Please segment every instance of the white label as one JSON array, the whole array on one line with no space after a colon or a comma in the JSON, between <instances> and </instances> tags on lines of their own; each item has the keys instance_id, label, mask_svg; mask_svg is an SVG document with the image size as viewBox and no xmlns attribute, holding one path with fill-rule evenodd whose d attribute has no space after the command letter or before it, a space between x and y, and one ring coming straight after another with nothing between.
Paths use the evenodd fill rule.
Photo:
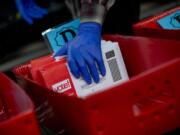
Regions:
<instances>
[{"instance_id":1,"label":"white label","mask_svg":"<svg viewBox=\"0 0 180 135\"><path fill-rule=\"evenodd\" d=\"M70 89L71 89L71 85L69 79L65 79L67 80L64 80L53 85L52 87L53 91L60 93L62 93Z\"/></svg>"}]
</instances>

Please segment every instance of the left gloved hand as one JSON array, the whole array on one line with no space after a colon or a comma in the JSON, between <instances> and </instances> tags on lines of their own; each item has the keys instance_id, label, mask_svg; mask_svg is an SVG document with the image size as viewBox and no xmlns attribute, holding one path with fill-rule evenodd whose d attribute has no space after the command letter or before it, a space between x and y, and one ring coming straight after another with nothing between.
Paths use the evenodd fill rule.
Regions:
<instances>
[{"instance_id":1,"label":"left gloved hand","mask_svg":"<svg viewBox=\"0 0 180 135\"><path fill-rule=\"evenodd\" d=\"M73 41L72 41L68 43L61 49L55 53L54 57L58 56L67 55L68 64L71 72L76 78L79 78L81 75L88 84L89 84L93 83L92 82L91 76L95 82L98 83L100 79L98 69L103 77L104 75L105 77L106 71L102 57L101 46L101 25L97 23L93 22L84 22L86 23L81 23L79 27L78 34Z\"/></svg>"},{"instance_id":2,"label":"left gloved hand","mask_svg":"<svg viewBox=\"0 0 180 135\"><path fill-rule=\"evenodd\" d=\"M35 0L15 0L16 5L18 10L19 10L20 14L23 18L28 24L33 24L33 19L40 19L44 17L48 12L48 10L44 8L37 6L35 2L33 1Z\"/></svg>"}]
</instances>

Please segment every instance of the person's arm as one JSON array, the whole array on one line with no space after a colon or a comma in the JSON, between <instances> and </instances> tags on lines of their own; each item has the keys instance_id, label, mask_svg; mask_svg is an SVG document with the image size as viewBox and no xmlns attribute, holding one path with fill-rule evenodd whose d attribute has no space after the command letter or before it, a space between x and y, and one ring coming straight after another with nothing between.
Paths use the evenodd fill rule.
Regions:
<instances>
[{"instance_id":1,"label":"person's arm","mask_svg":"<svg viewBox=\"0 0 180 135\"><path fill-rule=\"evenodd\" d=\"M113 4L113 0L99 0L101 1L93 0L82 0L81 3L80 19L81 21L76 38L72 41L68 43L64 46L59 51L55 53L54 57L57 56L67 55L68 64L71 72L78 79L81 75L87 83L90 84L92 83L92 78L97 84L100 80L99 72L102 76L105 76L106 72L106 71L102 55L101 46L101 36L102 24L106 13L110 6L108 6ZM72 0L70 1L68 2L72 2Z\"/></svg>"},{"instance_id":2,"label":"person's arm","mask_svg":"<svg viewBox=\"0 0 180 135\"><path fill-rule=\"evenodd\" d=\"M104 18L106 14L106 13L110 7L114 4L116 0L65 0L67 6L71 12L73 16L73 18L81 17L82 22L93 21L98 22L102 24Z\"/></svg>"}]
</instances>

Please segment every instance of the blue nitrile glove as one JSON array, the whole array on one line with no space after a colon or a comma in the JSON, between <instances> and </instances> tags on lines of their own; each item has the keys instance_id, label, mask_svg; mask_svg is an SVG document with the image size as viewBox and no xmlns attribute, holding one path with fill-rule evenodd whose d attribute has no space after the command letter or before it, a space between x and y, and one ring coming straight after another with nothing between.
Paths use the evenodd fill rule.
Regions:
<instances>
[{"instance_id":1,"label":"blue nitrile glove","mask_svg":"<svg viewBox=\"0 0 180 135\"><path fill-rule=\"evenodd\" d=\"M40 19L45 16L48 12L48 10L44 8L37 6L35 2L33 1L35 0L15 0L16 5L18 10L19 10L20 14L23 18L28 24L33 24L33 19Z\"/></svg>"},{"instance_id":2,"label":"blue nitrile glove","mask_svg":"<svg viewBox=\"0 0 180 135\"><path fill-rule=\"evenodd\" d=\"M81 75L88 84L89 84L93 83L92 82L91 76L93 78L94 82L98 83L100 79L98 69L103 77L104 75L105 77L106 71L102 57L101 46L101 25L97 23L93 22L84 22L86 23L81 23L79 27L78 33L74 40L73 40L65 45L60 50L55 53L54 57L58 56L67 55L68 64L70 68L70 70L75 77L78 78L79 78Z\"/></svg>"}]
</instances>

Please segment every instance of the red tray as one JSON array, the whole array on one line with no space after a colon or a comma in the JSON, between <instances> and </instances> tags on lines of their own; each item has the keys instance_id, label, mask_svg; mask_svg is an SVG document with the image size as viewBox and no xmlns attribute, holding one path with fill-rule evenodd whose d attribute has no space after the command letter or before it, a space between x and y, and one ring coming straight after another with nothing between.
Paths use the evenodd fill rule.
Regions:
<instances>
[{"instance_id":1,"label":"red tray","mask_svg":"<svg viewBox=\"0 0 180 135\"><path fill-rule=\"evenodd\" d=\"M149 38L137 37L121 36L115 35L117 36L104 36L105 39L119 42L120 46L127 68L130 78L130 80L118 86L101 93L90 96L84 99L75 98L55 93L31 80L29 74L29 68L28 64L14 69L14 73L16 74L19 84L24 88L34 101L38 111L37 112L39 119L43 124L57 133L65 131L73 135L129 135L159 135L170 131L176 128L180 127L180 81L180 45L178 41ZM43 110L46 110L43 116Z\"/></svg>"},{"instance_id":2,"label":"red tray","mask_svg":"<svg viewBox=\"0 0 180 135\"><path fill-rule=\"evenodd\" d=\"M157 22L160 18L164 17L178 10L180 10L180 6L179 6L175 8L162 13L156 16L155 16L148 18L145 19L141 21L134 25L133 24L133 28L135 35L140 36L151 37L160 38L171 39L180 40L180 30L168 30L162 29L158 23Z\"/></svg>"},{"instance_id":3,"label":"red tray","mask_svg":"<svg viewBox=\"0 0 180 135\"><path fill-rule=\"evenodd\" d=\"M35 112L33 104L30 99L21 88L8 78L2 73L0 73L0 135L40 135L40 133L35 114Z\"/></svg>"}]
</instances>

